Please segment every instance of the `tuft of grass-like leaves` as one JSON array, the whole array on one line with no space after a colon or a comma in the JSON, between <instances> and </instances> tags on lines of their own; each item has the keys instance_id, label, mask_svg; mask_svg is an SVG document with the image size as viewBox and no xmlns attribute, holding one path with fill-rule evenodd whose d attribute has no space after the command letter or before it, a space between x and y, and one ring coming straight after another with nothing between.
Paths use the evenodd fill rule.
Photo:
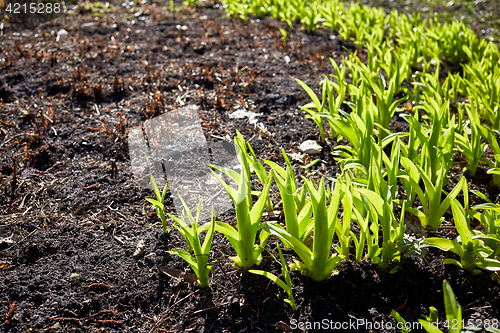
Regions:
<instances>
[{"instance_id":1,"label":"tuft of grass-like leaves","mask_svg":"<svg viewBox=\"0 0 500 333\"><path fill-rule=\"evenodd\" d=\"M338 221L338 212L340 200L340 187L336 187L330 198L330 202L327 206L324 179L321 179L317 189L313 181L303 178L311 198L314 224L314 230L312 250L307 247L304 243L277 224L268 222L263 224L264 230L277 237L286 244L290 244L291 249L298 255L301 261L297 260L291 265L291 269L300 271L303 275L307 276L316 281L321 281L329 278L338 273L335 269L342 260L343 256L335 254L331 255L331 251L332 243Z\"/></svg>"},{"instance_id":2,"label":"tuft of grass-like leaves","mask_svg":"<svg viewBox=\"0 0 500 333\"><path fill-rule=\"evenodd\" d=\"M450 251L459 256L460 260L449 258L444 260L444 264L452 264L468 271L475 275L480 273L479 269L483 269L491 271L500 271L500 261L490 257L496 252L492 249L484 244L484 239L491 239L497 242L500 240L496 235L486 235L481 232L475 232L471 231L466 216L466 211L456 199L451 202L451 206L454 218L456 229L459 235L457 239L451 240L438 237L431 237L426 239L427 246L435 247L445 251Z\"/></svg>"},{"instance_id":3,"label":"tuft of grass-like leaves","mask_svg":"<svg viewBox=\"0 0 500 333\"><path fill-rule=\"evenodd\" d=\"M313 225L311 220L312 210L312 206L310 200L305 200L306 192L303 187L300 191L297 189L297 185L292 167L289 160L284 151L282 152L287 165L286 169L283 169L282 167L271 161L266 161L271 167L274 172L273 176L275 181L278 186L282 201L285 221L286 229L292 236L303 242L313 229Z\"/></svg>"},{"instance_id":4,"label":"tuft of grass-like leaves","mask_svg":"<svg viewBox=\"0 0 500 333\"><path fill-rule=\"evenodd\" d=\"M168 227L166 222L164 202L167 190L167 183L165 184L162 192L160 192L155 180L151 174L150 176L150 180L157 199L146 198L146 201L150 202L153 206L157 215L160 219L165 233L171 231Z\"/></svg>"},{"instance_id":5,"label":"tuft of grass-like leaves","mask_svg":"<svg viewBox=\"0 0 500 333\"><path fill-rule=\"evenodd\" d=\"M211 165L213 168L220 171L233 179L236 183L238 187L237 189L231 187L221 178L214 171L213 173L226 190L235 207L237 223L237 229L226 223L216 222L216 231L221 232L231 244L238 255L230 258L239 266L244 269L248 269L257 264L258 265L262 259L261 254L266 244L269 234L264 231L260 233L258 245L256 241L257 234L261 227L260 222L268 197L269 190L273 176L273 171L271 171L255 204L252 203L252 193L250 179L250 170L248 160L246 156L246 145L241 133L237 132L234 142L237 156L241 166L241 172L239 173L233 170Z\"/></svg>"},{"instance_id":6,"label":"tuft of grass-like leaves","mask_svg":"<svg viewBox=\"0 0 500 333\"><path fill-rule=\"evenodd\" d=\"M183 205L184 209L180 218L170 214L166 214L175 221L174 226L184 238L187 244L187 248L193 252L193 254L183 249L178 248L167 251L171 254L177 255L184 259L195 273L198 278L198 282L201 288L209 288L209 274L212 268L212 263L208 263L215 227L215 212L213 208L211 218L203 244L201 244L199 237L199 220L201 209L202 200L200 200L197 209L196 218L193 218L190 210L180 195L178 195ZM189 220L189 225L185 219L185 213Z\"/></svg>"}]
</instances>

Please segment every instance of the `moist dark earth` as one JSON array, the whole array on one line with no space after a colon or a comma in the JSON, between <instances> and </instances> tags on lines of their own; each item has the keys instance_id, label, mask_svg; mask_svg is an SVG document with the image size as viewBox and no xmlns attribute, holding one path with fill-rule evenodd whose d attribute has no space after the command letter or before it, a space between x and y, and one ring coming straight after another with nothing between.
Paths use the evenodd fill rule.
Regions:
<instances>
[{"instance_id":1,"label":"moist dark earth","mask_svg":"<svg viewBox=\"0 0 500 333\"><path fill-rule=\"evenodd\" d=\"M0 273L0 330L6 332L231 332L318 331L297 328L299 322L354 322L363 320L373 325L340 329L345 332L395 332L391 309L396 309L409 322L415 322L434 305L444 317L442 282L448 279L463 310L465 319L500 319L500 289L487 272L474 276L453 266L443 266L444 253L433 249L424 257L404 257L397 273L382 272L368 262L357 263L352 259L339 265L339 275L318 283L291 272L297 307L295 313L283 301L287 294L266 279L235 269L229 257L235 254L227 241L216 233L210 258L215 261L209 290L201 290L192 280L190 268L184 261L165 252L174 247L186 247L178 231L164 233L159 220L146 197L154 197L153 191L136 186L129 159L127 132L149 119L187 105L197 105L207 141L231 140L238 129L252 145L258 157L285 165L280 152L298 153L298 145L306 140L319 140L319 131L298 107L311 101L293 78L301 78L317 92L322 75L332 73L329 57L338 60L355 49L353 44L324 29L313 35L298 28L291 29L285 45L278 30L286 25L270 18L242 20L228 17L218 3L206 3L190 8L175 2L176 11L172 13L164 3L130 4L114 3L93 15L91 5L45 23L12 25L5 18L0 45ZM336 143L330 139L319 156L306 156L304 165L317 158L321 160L311 169L303 169L300 162L292 161L297 176L315 172L314 177L334 177L339 170L330 153ZM483 165L475 178L469 180L471 189L478 189L495 201L499 190L491 186ZM256 126L245 119L230 119L229 114L241 107L258 114ZM280 276L280 267L266 251L260 268ZM449 187L457 182L465 163L457 154ZM452 223L446 222L436 233L452 238L457 236ZM217 219L235 225L235 214L230 211ZM138 256L133 255L141 239L145 244L145 252ZM273 187L270 195L276 205L279 201L278 188ZM276 240L271 238L267 249L277 255ZM171 196L167 196L167 212L174 213ZM393 130L404 125L399 118L393 119ZM285 258L290 262L293 253L285 251ZM471 197L471 204L480 203L479 197Z\"/></svg>"}]
</instances>

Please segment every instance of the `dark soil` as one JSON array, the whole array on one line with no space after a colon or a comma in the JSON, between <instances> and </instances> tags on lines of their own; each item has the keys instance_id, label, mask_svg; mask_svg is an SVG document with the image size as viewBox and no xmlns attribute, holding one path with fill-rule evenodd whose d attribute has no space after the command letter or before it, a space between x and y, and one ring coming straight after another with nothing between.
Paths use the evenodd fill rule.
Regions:
<instances>
[{"instance_id":1,"label":"dark soil","mask_svg":"<svg viewBox=\"0 0 500 333\"><path fill-rule=\"evenodd\" d=\"M323 74L332 73L328 58L338 59L354 47L328 31L318 31L316 36L294 28L285 46L278 28L285 26L273 19L243 21L227 17L219 5L208 4L194 9L184 8L173 14L158 4L126 6L116 3L101 18L93 17L90 9L56 19L28 29L14 28L5 19L0 46L0 181L0 329L5 332L253 332L286 331L302 322L344 322L365 320L377 331L392 332L396 329L379 329L376 323L396 324L389 312L396 308L407 321L414 322L433 305L443 314L442 280L449 280L464 311L464 319L500 319L500 287L485 273L475 276L451 266L443 266L444 253L432 250L425 258L405 257L397 274L384 273L368 263L344 262L339 266L340 274L320 284L292 272L297 308L295 314L283 300L286 294L267 279L234 269L229 257L235 252L220 234L215 236L212 255L216 262L211 275L211 288L207 291L174 276L191 272L186 263L164 251L185 245L177 231L164 234L155 212L143 198L155 196L152 191L137 187L131 173L126 133L146 120L188 104L198 105L206 139L233 137L237 128L250 141L258 157L283 164L280 149L295 153L299 144L308 139L319 140L319 131L298 107L310 100L293 78L300 78L316 90ZM314 169L317 176L334 176L338 170L330 153L333 143L328 143ZM250 125L246 119L229 119L228 114L239 105L258 113L263 127ZM489 186L490 177L481 169L471 185L495 199L499 191ZM279 275L279 267L266 252L261 267ZM135 258L133 254L140 239L146 243L145 253ZM448 222L438 232L455 237L453 226ZM371 326L365 325L340 331L367 332ZM231 223L236 219L231 211L218 219ZM453 181L457 181L462 168L458 156ZM295 162L296 175L310 173ZM269 249L276 255L276 240L270 240ZM272 198L278 203L278 190L273 189Z\"/></svg>"}]
</instances>

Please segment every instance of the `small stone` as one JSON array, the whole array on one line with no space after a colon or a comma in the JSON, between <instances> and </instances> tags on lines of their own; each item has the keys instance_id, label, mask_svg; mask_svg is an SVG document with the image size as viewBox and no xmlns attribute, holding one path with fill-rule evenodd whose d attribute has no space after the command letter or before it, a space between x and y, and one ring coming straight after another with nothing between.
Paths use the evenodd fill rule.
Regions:
<instances>
[{"instance_id":1,"label":"small stone","mask_svg":"<svg viewBox=\"0 0 500 333\"><path fill-rule=\"evenodd\" d=\"M291 159L292 160L296 161L303 164L305 161L306 154L294 153L289 153L288 155Z\"/></svg>"},{"instance_id":2,"label":"small stone","mask_svg":"<svg viewBox=\"0 0 500 333\"><path fill-rule=\"evenodd\" d=\"M291 329L289 325L283 321L278 321L280 322L276 323L276 328L281 331L284 332L288 333L291 332Z\"/></svg>"},{"instance_id":3,"label":"small stone","mask_svg":"<svg viewBox=\"0 0 500 333\"><path fill-rule=\"evenodd\" d=\"M322 150L322 148L316 141L312 140L306 140L308 141L304 141L299 147L299 149L303 152L307 154L313 155L316 154L320 154Z\"/></svg>"}]
</instances>

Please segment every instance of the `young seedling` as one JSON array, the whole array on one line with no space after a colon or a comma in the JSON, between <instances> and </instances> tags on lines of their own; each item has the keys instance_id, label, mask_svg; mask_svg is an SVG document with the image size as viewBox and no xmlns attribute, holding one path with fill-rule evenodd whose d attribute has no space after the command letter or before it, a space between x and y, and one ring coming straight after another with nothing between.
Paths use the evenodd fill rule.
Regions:
<instances>
[{"instance_id":1,"label":"young seedling","mask_svg":"<svg viewBox=\"0 0 500 333\"><path fill-rule=\"evenodd\" d=\"M350 229L353 210L353 199L351 193L351 186L350 179L347 179L347 184L340 183L341 189L340 194L340 198L343 208L342 219L342 223L336 223L336 233L339 241L339 245L334 245L335 250L342 255L344 259L348 261L349 259L349 246L353 238L352 233Z\"/></svg>"},{"instance_id":2,"label":"young seedling","mask_svg":"<svg viewBox=\"0 0 500 333\"><path fill-rule=\"evenodd\" d=\"M481 135L481 125L476 103L474 102L467 104L466 108L468 117L468 126L464 126L463 134L457 133L455 135L455 141L459 149L458 149L466 158L469 164L467 168L471 177L474 177L480 160L484 160L482 157L487 148L486 143L481 143L482 136ZM471 133L467 134L467 129ZM458 107L464 107L462 105Z\"/></svg>"},{"instance_id":3,"label":"young seedling","mask_svg":"<svg viewBox=\"0 0 500 333\"><path fill-rule=\"evenodd\" d=\"M401 145L401 153L411 161L420 162L420 153L419 149L422 143L420 140L421 137L425 142L426 138L425 131L422 124L419 121L419 115L418 110L415 110L413 116L406 114L402 114L401 117L409 123L408 138L408 143Z\"/></svg>"},{"instance_id":4,"label":"young seedling","mask_svg":"<svg viewBox=\"0 0 500 333\"><path fill-rule=\"evenodd\" d=\"M378 80L374 79L374 73L365 65L359 61L353 65L357 66L359 71L362 75L363 81L366 82L367 86L371 88L376 97L376 107L369 109L372 110L372 118L379 126L379 137L382 139L389 134L387 129L396 111L396 108L408 98L408 96L395 100L394 99L399 82L399 70L397 71L398 75L392 76L386 89L387 84L381 74L377 75ZM373 103L372 98L367 103Z\"/></svg>"},{"instance_id":5,"label":"young seedling","mask_svg":"<svg viewBox=\"0 0 500 333\"><path fill-rule=\"evenodd\" d=\"M333 154L341 157L338 160L344 164L351 162L355 162L360 164L367 170L369 170L370 164L370 157L373 138L373 119L369 111L362 114L363 118L359 117L355 109L349 114L347 114L342 111L338 117L331 117L327 118L329 125L339 136L338 141L342 138L346 139L351 145L352 147L344 145L338 145L333 153ZM362 97L355 106L358 109L363 109L366 101L367 97Z\"/></svg>"},{"instance_id":6,"label":"young seedling","mask_svg":"<svg viewBox=\"0 0 500 333\"><path fill-rule=\"evenodd\" d=\"M314 234L312 251L298 239L285 230L280 226L276 224L267 222L263 224L264 230L277 237L291 247L296 253L300 257L301 261L295 260L291 267L292 270L296 270L316 281L322 281L338 273L335 269L344 257L336 254L330 255L333 238L338 220L338 212L340 200L340 186L336 186L334 191L331 195L331 201L327 208L324 180L322 178L317 190L313 181L303 178L309 193L312 201L314 225Z\"/></svg>"},{"instance_id":7,"label":"young seedling","mask_svg":"<svg viewBox=\"0 0 500 333\"><path fill-rule=\"evenodd\" d=\"M405 209L417 217L418 217L423 227L435 231L444 220L443 216L466 182L465 177L462 177L460 181L450 193L446 197L442 202L441 199L441 193L442 193L446 177L447 170L443 168L438 170L437 178L435 183L432 183L431 180L423 169L418 164L416 167L420 173L425 186L425 192L421 189L419 185L414 179L407 175L403 175L399 176L418 196L422 204L422 211L412 207L410 202L410 206ZM413 169L408 166L412 163L407 161L406 163L410 170ZM410 175L415 172L410 171Z\"/></svg>"},{"instance_id":8,"label":"young seedling","mask_svg":"<svg viewBox=\"0 0 500 333\"><path fill-rule=\"evenodd\" d=\"M174 255L177 255L184 259L195 273L198 278L198 282L201 288L209 288L209 274L213 264L208 262L211 246L215 228L215 212L213 206L211 220L202 245L199 238L199 220L201 209L202 200L200 200L197 209L196 219L194 219L188 207L179 193L179 197L182 202L184 209L181 218L168 214L166 214L175 221L174 227L181 233L187 244L188 249L192 249L193 255L189 252L183 249L177 248L167 252ZM185 212L187 215L191 226L188 225L185 220Z\"/></svg>"},{"instance_id":9,"label":"young seedling","mask_svg":"<svg viewBox=\"0 0 500 333\"><path fill-rule=\"evenodd\" d=\"M493 250L493 253L488 257L500 259L500 205L494 204L485 196L479 193L480 196L488 202L483 204L473 206L470 212L470 215L480 222L484 229L485 234L489 236L483 240L485 245ZM482 214L479 210L483 210Z\"/></svg>"},{"instance_id":10,"label":"young seedling","mask_svg":"<svg viewBox=\"0 0 500 333\"><path fill-rule=\"evenodd\" d=\"M232 178L238 185L237 190L231 187L214 172L212 171L214 175L223 186L229 195L235 207L237 222L237 229L228 224L220 222L216 222L216 231L223 233L236 251L237 256L231 258L238 266L244 269L248 269L257 264L258 265L262 259L261 254L266 244L269 234L266 232L261 232L259 237L260 243L256 244L256 239L257 233L261 227L260 222L267 199L269 190L273 176L273 171L270 172L267 182L263 184L263 188L256 203L252 205L250 174L248 160L245 156L246 152L246 147L244 139L238 131L235 139L235 147L241 167L241 172L239 173L233 170L210 165L215 169L220 171Z\"/></svg>"},{"instance_id":11,"label":"young seedling","mask_svg":"<svg viewBox=\"0 0 500 333\"><path fill-rule=\"evenodd\" d=\"M401 328L400 332L403 333L409 333L412 331L410 327L409 327L407 323L397 311L393 309L391 312L391 316L393 316L395 320L399 323L399 325Z\"/></svg>"},{"instance_id":12,"label":"young seedling","mask_svg":"<svg viewBox=\"0 0 500 333\"><path fill-rule=\"evenodd\" d=\"M284 45L288 44L287 43L287 31L285 29L281 28L279 28L279 30L281 34L281 38L283 42Z\"/></svg>"},{"instance_id":13,"label":"young seedling","mask_svg":"<svg viewBox=\"0 0 500 333\"><path fill-rule=\"evenodd\" d=\"M302 211L304 207L309 200L306 198L307 192L303 185L299 190L293 169L289 159L284 150L282 150L282 155L286 163L287 169L282 167L273 161L265 160L265 163L269 165L273 169L274 173L280 175L284 180L286 177L286 170L288 169L290 173L290 178L291 182L289 186L289 191L293 194L293 198L298 212Z\"/></svg>"},{"instance_id":14,"label":"young seedling","mask_svg":"<svg viewBox=\"0 0 500 333\"><path fill-rule=\"evenodd\" d=\"M427 102L423 102L422 106L414 109L421 109L425 110L432 121L432 125L416 125L416 118L407 118L410 122L410 126L415 126L418 130L416 133L420 141L422 148L417 161L431 181L435 182L439 174L443 169L447 172L450 168L453 161L452 155L455 142L455 134L456 126L454 118L450 116L450 105L448 100L440 104L432 99Z\"/></svg>"},{"instance_id":15,"label":"young seedling","mask_svg":"<svg viewBox=\"0 0 500 333\"><path fill-rule=\"evenodd\" d=\"M443 291L447 324L449 333L461 333L463 325L462 324L462 313L461 306L458 306L455 296L451 287L445 279L443 282ZM419 321L423 326L426 332L433 333L443 333L443 331L438 328L438 313L435 307L430 307L430 312L429 316L424 316L424 319L419 319Z\"/></svg>"},{"instance_id":16,"label":"young seedling","mask_svg":"<svg viewBox=\"0 0 500 333\"><path fill-rule=\"evenodd\" d=\"M466 333L481 330L473 325L463 327L465 322L463 319L461 306L459 306L453 291L449 283L445 279L443 282L443 292L446 320L444 324L448 333ZM439 327L439 315L437 309L434 307L429 307L429 316L422 315L423 318L418 320L422 325L422 327L426 332L433 333L444 333ZM406 327L404 319L394 310L392 310L391 315L400 323L402 323L401 327ZM488 327L485 332L496 333L500 333L500 330L494 327ZM411 332L411 329L408 329L400 331L403 333Z\"/></svg>"},{"instance_id":17,"label":"young seedling","mask_svg":"<svg viewBox=\"0 0 500 333\"><path fill-rule=\"evenodd\" d=\"M469 271L474 275L479 274L481 269L492 271L500 271L500 261L489 257L495 252L484 244L484 239L491 238L497 240L496 235L486 235L482 233L477 234L470 231L466 218L465 210L456 199L451 202L451 206L457 231L461 237L453 240L437 237L431 237L426 239L427 246L435 247L445 251L451 251L460 257L460 261L450 258L444 260L444 264L452 264Z\"/></svg>"},{"instance_id":18,"label":"young seedling","mask_svg":"<svg viewBox=\"0 0 500 333\"><path fill-rule=\"evenodd\" d=\"M354 211L357 221L360 226L360 239L354 241L356 248L356 260L360 259L363 245L366 239L367 247L367 251L366 258L369 259L382 270L388 269L391 262L400 260L400 252L399 247L402 243L405 230L405 226L403 221L398 222L395 217L393 211L387 201L386 201L375 192L368 189L360 188L354 188L353 193ZM382 245L379 244L379 231L380 227L382 231Z\"/></svg>"},{"instance_id":19,"label":"young seedling","mask_svg":"<svg viewBox=\"0 0 500 333\"><path fill-rule=\"evenodd\" d=\"M320 14L318 12L318 2L309 2L310 5L307 6L302 8L301 17L302 15L301 21L300 19L301 22L310 32L315 33L321 18Z\"/></svg>"},{"instance_id":20,"label":"young seedling","mask_svg":"<svg viewBox=\"0 0 500 333\"><path fill-rule=\"evenodd\" d=\"M493 184L500 187L500 147L499 143L497 139L497 131L494 131L490 128L486 126L481 126L480 128L482 135L487 141L492 149L494 153L494 162L488 159L484 160L490 169L487 171L489 174L493 174Z\"/></svg>"},{"instance_id":21,"label":"young seedling","mask_svg":"<svg viewBox=\"0 0 500 333\"><path fill-rule=\"evenodd\" d=\"M320 131L321 141L325 141L325 133L323 125L323 118L326 118L330 122L330 118L337 116L341 106L345 99L347 89L347 85L345 82L346 69L347 67L343 58L342 63L342 69L337 65L333 59L330 60L335 70L336 74L331 76L336 77L337 83L330 81L326 75L321 83L322 87L322 99L321 103L316 95L309 86L300 80L295 79L308 94L312 101L312 102L301 107L301 109L307 112L306 118L314 121ZM332 136L336 136L335 129L330 126L331 134ZM333 90L337 91L337 97L334 97ZM328 103L326 103L326 98L328 98Z\"/></svg>"},{"instance_id":22,"label":"young seedling","mask_svg":"<svg viewBox=\"0 0 500 333\"><path fill-rule=\"evenodd\" d=\"M335 70L335 74L330 76L335 78L337 82L336 83L331 81L325 76L324 85L326 85L326 89L328 98L329 111L332 116L337 115L341 107L345 100L347 90L346 75L347 66L344 56L342 62L340 66L330 57L330 61ZM336 99L333 95L333 88L337 93Z\"/></svg>"},{"instance_id":23,"label":"young seedling","mask_svg":"<svg viewBox=\"0 0 500 333\"><path fill-rule=\"evenodd\" d=\"M243 151L243 156L246 158L248 163L252 168L258 177L262 184L266 184L271 177L272 179L272 175L267 173L262 164L255 154L253 149L249 142L247 142L248 150L250 151L250 155ZM274 213L273 209L274 207L271 201L269 195L266 201L266 205L268 209L269 216L273 217ZM244 140L239 133L239 141ZM260 194L255 192L254 192L254 194Z\"/></svg>"},{"instance_id":24,"label":"young seedling","mask_svg":"<svg viewBox=\"0 0 500 333\"><path fill-rule=\"evenodd\" d=\"M313 226L311 219L312 211L312 207L310 201L301 206L300 208L301 200L296 200L298 195L297 192L294 173L289 161L287 159L287 168L285 170L278 165L270 161L265 161L271 166L274 171L274 178L280 192L282 201L286 227L286 230L294 237L303 242L308 235L312 232Z\"/></svg>"},{"instance_id":25,"label":"young seedling","mask_svg":"<svg viewBox=\"0 0 500 333\"><path fill-rule=\"evenodd\" d=\"M338 30L344 23L342 17L344 6L342 2L336 1L330 1L322 3L324 4L320 9L323 19L324 17L323 27L327 27L334 31ZM347 29L344 24L344 30L348 30Z\"/></svg>"},{"instance_id":26,"label":"young seedling","mask_svg":"<svg viewBox=\"0 0 500 333\"><path fill-rule=\"evenodd\" d=\"M314 121L318 128L320 132L320 137L322 142L326 141L325 140L325 133L323 124L324 112L324 94L323 96L323 100L321 103L313 90L302 81L296 78L296 80L299 84L307 93L313 102L307 104L300 108L308 113L305 117Z\"/></svg>"},{"instance_id":27,"label":"young seedling","mask_svg":"<svg viewBox=\"0 0 500 333\"><path fill-rule=\"evenodd\" d=\"M269 272L260 270L249 270L249 272L255 274L263 276L278 284L288 295L290 299L286 299L283 301L291 305L292 311L296 311L296 306L292 289L292 284L290 274L288 270L288 267L285 260L279 245L277 246L280 258L281 269L282 275L285 281L282 280L273 274ZM277 261L276 258L272 257Z\"/></svg>"},{"instance_id":28,"label":"young seedling","mask_svg":"<svg viewBox=\"0 0 500 333\"><path fill-rule=\"evenodd\" d=\"M165 211L164 202L166 194L167 188L167 184L165 184L165 185L162 192L160 193L159 189L152 175L150 177L151 184L155 193L157 199L155 200L150 198L146 198L146 200L152 204L158 217L160 218L164 231L165 232L169 232L170 230L167 225L165 215Z\"/></svg>"},{"instance_id":29,"label":"young seedling","mask_svg":"<svg viewBox=\"0 0 500 333\"><path fill-rule=\"evenodd\" d=\"M393 136L395 143L392 144L392 151L389 159L384 151L382 145L375 144L372 139L372 144L370 168L366 172L367 176L366 181L367 188L375 192L389 204L392 210L393 204L397 196L398 190L397 178L399 174L400 152L400 140L395 136ZM387 137L386 139L391 139L391 137Z\"/></svg>"},{"instance_id":30,"label":"young seedling","mask_svg":"<svg viewBox=\"0 0 500 333\"><path fill-rule=\"evenodd\" d=\"M499 99L500 95L500 70L497 65L490 67L486 59L482 61L470 64L467 64L463 67L467 77L465 81L467 89L467 93L479 104L480 108L481 116L490 123L493 130L500 130L500 118L499 114L500 110L500 103Z\"/></svg>"}]
</instances>

